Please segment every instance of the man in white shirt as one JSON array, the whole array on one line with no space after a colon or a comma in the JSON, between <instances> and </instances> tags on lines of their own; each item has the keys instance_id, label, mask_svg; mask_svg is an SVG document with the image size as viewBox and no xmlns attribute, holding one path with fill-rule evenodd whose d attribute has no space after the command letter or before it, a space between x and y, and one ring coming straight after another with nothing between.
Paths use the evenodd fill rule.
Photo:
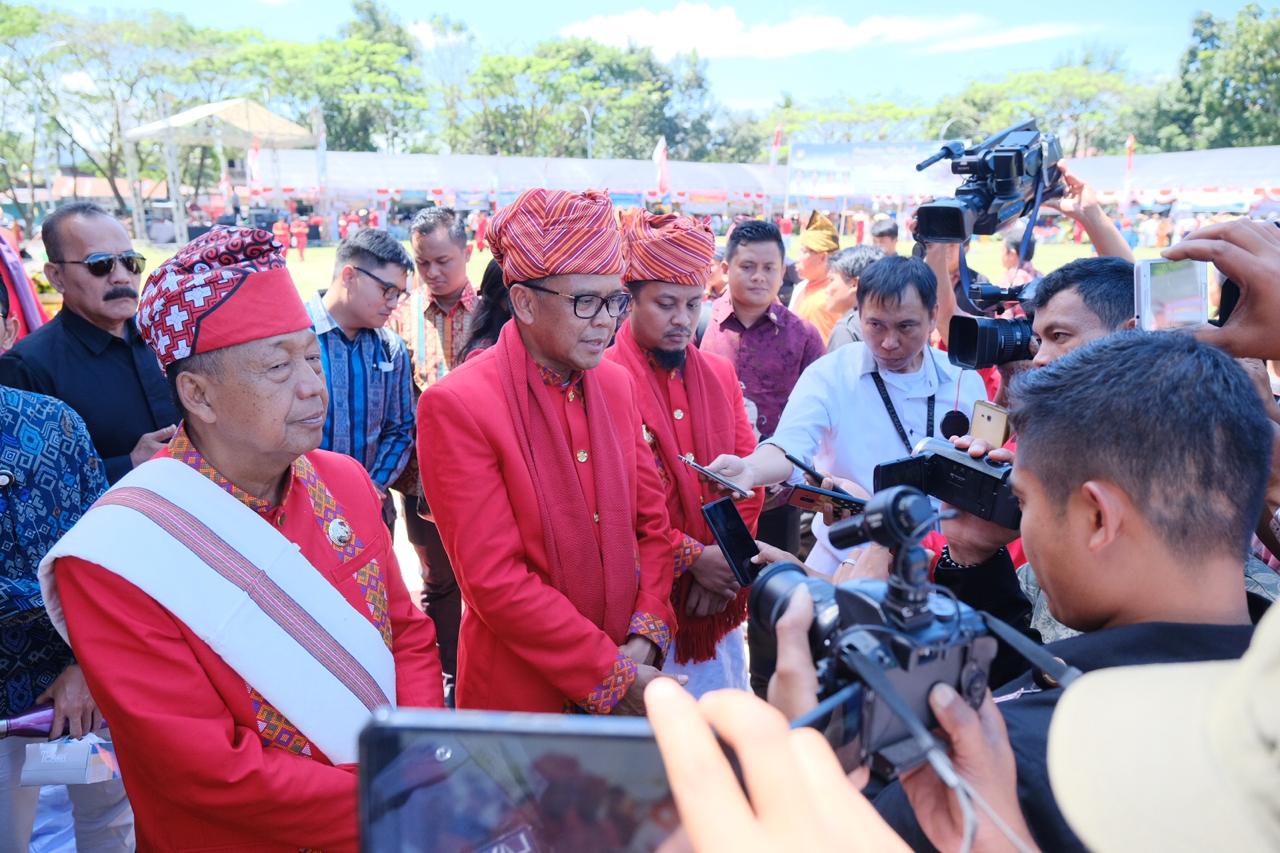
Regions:
<instances>
[{"instance_id":1,"label":"man in white shirt","mask_svg":"<svg viewBox=\"0 0 1280 853\"><path fill-rule=\"evenodd\" d=\"M822 473L850 481L869 494L873 489L873 472L877 464L902 458L927 436L943 437L943 419L955 409L968 417L976 400L987 399L981 377L951 365L945 353L927 345L937 320L937 281L932 271L918 258L889 257L871 264L862 275L858 293L858 309L864 339L821 357L804 371L790 396L775 433L746 458L723 455L708 467L747 488L776 484L799 476L784 454L808 461ZM831 547L825 522L817 516L812 526L817 542L806 563L817 572L832 574L849 552Z\"/></svg>"}]
</instances>

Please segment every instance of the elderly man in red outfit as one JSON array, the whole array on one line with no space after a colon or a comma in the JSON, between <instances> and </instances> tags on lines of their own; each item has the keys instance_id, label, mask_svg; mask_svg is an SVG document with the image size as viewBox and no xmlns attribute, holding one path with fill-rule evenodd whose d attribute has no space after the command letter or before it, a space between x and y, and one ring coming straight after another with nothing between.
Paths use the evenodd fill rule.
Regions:
<instances>
[{"instance_id":1,"label":"elderly man in red outfit","mask_svg":"<svg viewBox=\"0 0 1280 853\"><path fill-rule=\"evenodd\" d=\"M658 675L672 639L672 557L664 495L651 452L645 442L633 381L625 368L600 360L630 296L621 286L621 239L607 195L533 189L494 216L487 238L509 289L513 320L503 328L496 345L455 369L421 395L418 411L418 447L426 496L455 569L466 607L461 624L456 701L458 707L521 711L643 714L643 688Z\"/></svg>"},{"instance_id":2,"label":"elderly man in red outfit","mask_svg":"<svg viewBox=\"0 0 1280 853\"><path fill-rule=\"evenodd\" d=\"M633 297L631 312L605 357L628 369L635 382L644 435L664 486L669 517L675 579L672 601L678 625L674 654L665 670L689 675L689 689L696 695L724 687L748 688L745 643L741 627L746 617L747 589L741 589L701 514L701 506L720 496L681 461L686 456L705 465L719 454L757 446L733 363L689 345L701 311L707 270L714 256L714 238L709 228L681 215L656 216L642 209L622 216L624 264L623 279ZM762 489L738 506L750 529L754 529L763 500Z\"/></svg>"},{"instance_id":3,"label":"elderly man in red outfit","mask_svg":"<svg viewBox=\"0 0 1280 853\"><path fill-rule=\"evenodd\" d=\"M432 624L413 604L401 579L377 494L364 469L350 457L318 450L328 403L317 340L276 242L263 230L216 227L152 272L140 306L139 329L165 367L185 420L168 446L115 484L50 552L41 565L41 583L52 620L67 639L112 730L126 788L134 807L140 849L355 850L357 846L356 739L374 708L387 705L442 706L441 676Z\"/></svg>"}]
</instances>

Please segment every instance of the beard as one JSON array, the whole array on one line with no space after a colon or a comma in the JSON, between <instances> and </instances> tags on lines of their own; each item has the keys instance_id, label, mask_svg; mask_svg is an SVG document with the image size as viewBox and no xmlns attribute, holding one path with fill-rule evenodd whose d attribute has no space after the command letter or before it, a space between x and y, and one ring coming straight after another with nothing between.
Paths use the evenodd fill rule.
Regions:
<instances>
[{"instance_id":1,"label":"beard","mask_svg":"<svg viewBox=\"0 0 1280 853\"><path fill-rule=\"evenodd\" d=\"M686 360L686 349L674 350L652 349L648 352L650 352L659 366L665 370L675 370L683 367Z\"/></svg>"}]
</instances>

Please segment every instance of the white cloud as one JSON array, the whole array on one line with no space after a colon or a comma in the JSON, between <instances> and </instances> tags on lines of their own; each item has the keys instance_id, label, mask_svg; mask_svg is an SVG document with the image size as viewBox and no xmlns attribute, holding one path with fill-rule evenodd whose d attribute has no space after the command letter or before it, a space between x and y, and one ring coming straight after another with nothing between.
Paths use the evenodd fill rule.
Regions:
<instances>
[{"instance_id":1,"label":"white cloud","mask_svg":"<svg viewBox=\"0 0 1280 853\"><path fill-rule=\"evenodd\" d=\"M291 4L295 0L259 0L264 5L275 7L279 7Z\"/></svg>"},{"instance_id":2,"label":"white cloud","mask_svg":"<svg viewBox=\"0 0 1280 853\"><path fill-rule=\"evenodd\" d=\"M1096 27L1072 23L1046 23L1018 26L1002 30L969 33L957 38L937 41L922 48L919 52L933 54L962 52L970 50L1003 47L1077 36L1094 31Z\"/></svg>"},{"instance_id":3,"label":"white cloud","mask_svg":"<svg viewBox=\"0 0 1280 853\"><path fill-rule=\"evenodd\" d=\"M60 83L63 88L69 91L84 93L92 93L97 91L97 87L91 75L84 71L75 71L63 74L60 78Z\"/></svg>"},{"instance_id":4,"label":"white cloud","mask_svg":"<svg viewBox=\"0 0 1280 853\"><path fill-rule=\"evenodd\" d=\"M429 51L442 47L464 43L468 37L467 32L455 32L441 33L437 31L429 21L415 21L406 26L409 32L420 41L424 50Z\"/></svg>"},{"instance_id":5,"label":"white cloud","mask_svg":"<svg viewBox=\"0 0 1280 853\"><path fill-rule=\"evenodd\" d=\"M619 48L630 44L651 47L661 60L695 51L703 58L777 59L828 51L848 51L871 43L917 45L927 52L956 52L972 48L1010 45L1077 34L1085 29L1079 25L1046 23L995 30L991 20L975 14L940 16L871 16L852 23L835 15L802 15L777 23L747 25L733 7L681 1L674 8L658 11L639 8L615 14L595 16L561 28L560 36L590 38Z\"/></svg>"}]
</instances>

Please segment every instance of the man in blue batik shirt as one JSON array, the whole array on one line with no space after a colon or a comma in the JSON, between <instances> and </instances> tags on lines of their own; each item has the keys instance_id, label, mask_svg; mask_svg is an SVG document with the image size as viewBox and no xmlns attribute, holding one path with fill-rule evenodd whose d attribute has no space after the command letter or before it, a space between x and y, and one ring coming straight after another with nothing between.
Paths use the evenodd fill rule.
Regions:
<instances>
[{"instance_id":1,"label":"man in blue batik shirt","mask_svg":"<svg viewBox=\"0 0 1280 853\"><path fill-rule=\"evenodd\" d=\"M71 650L56 632L46 612L37 577L38 566L45 553L71 527L107 487L104 465L95 450L83 420L66 404L52 398L0 385L0 694L0 718L8 718L39 704L53 702L56 713L51 739L66 734L77 737L96 729L101 719ZM78 849L101 851L134 849L133 817L121 780L70 786ZM26 850L30 841L40 788L18 786L26 748L32 738L12 737L0 739L0 850ZM0 287L0 310L7 314L7 295Z\"/></svg>"},{"instance_id":2,"label":"man in blue batik shirt","mask_svg":"<svg viewBox=\"0 0 1280 853\"><path fill-rule=\"evenodd\" d=\"M379 229L364 229L340 243L336 253L335 270L330 287L316 295L306 306L321 346L322 363L329 390L329 406L320 448L352 456L365 467L384 501L384 518L392 527L396 511L387 491L407 467L413 451L415 404L411 362L403 339L384 327L396 307L407 298L412 259L399 241Z\"/></svg>"}]
</instances>

